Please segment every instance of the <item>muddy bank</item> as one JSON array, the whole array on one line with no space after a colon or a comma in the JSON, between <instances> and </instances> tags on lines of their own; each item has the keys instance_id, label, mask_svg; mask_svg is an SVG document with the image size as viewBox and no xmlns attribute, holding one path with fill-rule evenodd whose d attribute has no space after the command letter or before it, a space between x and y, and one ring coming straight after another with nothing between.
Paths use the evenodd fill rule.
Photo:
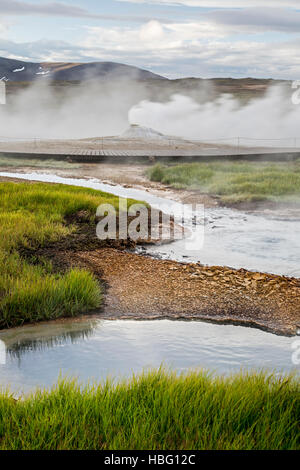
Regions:
<instances>
[{"instance_id":1,"label":"muddy bank","mask_svg":"<svg viewBox=\"0 0 300 470\"><path fill-rule=\"evenodd\" d=\"M203 320L257 327L277 334L294 336L300 326L300 279L232 269L225 267L205 267L198 264L184 264L173 261L158 260L108 247L90 251L66 251L54 254L66 265L86 268L94 272L105 286L105 300L101 318L108 319L133 319L144 320L168 318L169 319Z\"/></svg>"},{"instance_id":2,"label":"muddy bank","mask_svg":"<svg viewBox=\"0 0 300 470\"><path fill-rule=\"evenodd\" d=\"M60 242L44 248L36 247L33 253L23 250L20 254L28 259L32 256L35 261L41 257L51 259L57 270L65 270L77 266L91 270L105 287L105 305L99 316L108 319L160 319L164 318L192 320L204 320L223 323L232 323L247 326L253 326L282 335L295 335L300 325L300 279L248 271L244 269L236 270L221 266L207 267L196 264L185 264L174 261L154 259L126 251L135 247L131 240L123 241L99 241L96 237L95 226L83 212L66 221L67 224L76 224L76 230L68 237Z\"/></svg>"},{"instance_id":3,"label":"muddy bank","mask_svg":"<svg viewBox=\"0 0 300 470\"><path fill-rule=\"evenodd\" d=\"M77 228L74 232L58 243L33 250L21 250L21 255L34 262L38 259L50 259L56 271L64 272L71 267L80 267L92 271L104 288L105 294L104 304L100 313L101 319L136 319L140 320L165 319L203 320L257 327L277 334L294 336L300 327L300 279L217 266L208 267L192 263L180 263L175 261L155 259L148 256L139 255L133 252L137 244L154 243L154 240L97 240L95 228L96 220L90 221L87 214L84 211L66 219L66 224L72 224Z\"/></svg>"}]
</instances>

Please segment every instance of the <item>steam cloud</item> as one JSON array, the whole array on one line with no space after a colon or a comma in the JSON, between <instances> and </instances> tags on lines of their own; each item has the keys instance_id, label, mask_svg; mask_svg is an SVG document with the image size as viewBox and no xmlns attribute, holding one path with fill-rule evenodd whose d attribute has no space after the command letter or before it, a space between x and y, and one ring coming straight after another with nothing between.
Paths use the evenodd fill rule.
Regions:
<instances>
[{"instance_id":1,"label":"steam cloud","mask_svg":"<svg viewBox=\"0 0 300 470\"><path fill-rule=\"evenodd\" d=\"M0 137L17 138L31 138L75 139L120 134L128 125L128 110L142 98L138 86L134 86L127 80L116 82L112 81L98 83L89 81L76 86L64 86L54 87L45 82L37 82L29 87L17 92L12 98L8 97L8 105L0 107Z\"/></svg>"},{"instance_id":2,"label":"steam cloud","mask_svg":"<svg viewBox=\"0 0 300 470\"><path fill-rule=\"evenodd\" d=\"M213 141L241 137L244 145L264 145L293 146L298 135L300 144L299 130L300 126L300 105L292 104L292 96L296 97L297 91L288 94L285 88L275 87L270 89L264 97L253 99L244 106L235 98L231 95L223 95L214 101L199 103L186 96L178 95L173 95L169 102L163 103L144 101L131 109L129 113L130 122L154 128L165 134L206 141ZM254 141L250 139L272 139L272 141Z\"/></svg>"},{"instance_id":3,"label":"steam cloud","mask_svg":"<svg viewBox=\"0 0 300 470\"><path fill-rule=\"evenodd\" d=\"M242 106L240 101L230 95L223 95L213 101L203 102L203 90L199 90L200 99L196 100L191 97L178 94L158 97L157 101L145 100L145 96L149 95L146 85L128 80L115 81L96 83L90 82L70 87L62 86L55 90L45 82L39 82L17 93L10 105L0 106L0 137L16 138L71 139L119 135L128 127L128 122L152 128L167 135L209 141L239 137L251 139L275 139L269 144L281 146L292 146L299 134L300 122L300 105L292 104L291 97L295 91L291 89L289 94L282 88L274 87L262 98L256 98ZM268 142L252 141L243 140L243 145L268 145ZM279 143L276 139L286 139Z\"/></svg>"}]
</instances>

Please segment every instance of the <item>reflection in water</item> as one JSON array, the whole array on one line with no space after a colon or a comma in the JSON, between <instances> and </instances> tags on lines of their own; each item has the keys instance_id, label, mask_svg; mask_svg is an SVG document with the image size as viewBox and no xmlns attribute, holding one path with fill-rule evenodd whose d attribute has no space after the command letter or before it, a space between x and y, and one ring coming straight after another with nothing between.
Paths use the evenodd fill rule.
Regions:
<instances>
[{"instance_id":1,"label":"reflection in water","mask_svg":"<svg viewBox=\"0 0 300 470\"><path fill-rule=\"evenodd\" d=\"M255 329L229 325L221 325L199 322L160 320L148 321L120 320L110 321L106 320L89 322L83 320L61 325L55 323L19 328L0 333L0 339L6 343L8 350L6 364L0 366L0 388L8 386L15 392L28 392L38 387L49 387L56 382L59 376L77 377L83 383L92 380L101 381L108 377L131 376L133 372L138 373L145 368L158 368L161 364L183 372L191 368L204 368L217 373L226 374L246 369L260 369L275 370L279 373L294 371L296 366L292 362L292 346L294 338L280 337Z\"/></svg>"},{"instance_id":2,"label":"reflection in water","mask_svg":"<svg viewBox=\"0 0 300 470\"><path fill-rule=\"evenodd\" d=\"M17 358L20 365L21 357L27 352L32 352L36 351L41 352L53 347L68 344L75 344L81 341L89 338L93 333L93 328L94 327L90 326L78 331L67 331L55 336L37 338L35 339L25 338L9 345L6 349L8 356L13 358L13 359Z\"/></svg>"},{"instance_id":3,"label":"reflection in water","mask_svg":"<svg viewBox=\"0 0 300 470\"><path fill-rule=\"evenodd\" d=\"M68 345L74 345L86 340L93 335L93 332L99 323L98 318L89 317L83 318L58 320L34 325L26 325L22 327L0 331L0 343L4 345L5 350L6 360L17 361L18 367L22 366L22 357L27 354L42 353L52 348Z\"/></svg>"}]
</instances>

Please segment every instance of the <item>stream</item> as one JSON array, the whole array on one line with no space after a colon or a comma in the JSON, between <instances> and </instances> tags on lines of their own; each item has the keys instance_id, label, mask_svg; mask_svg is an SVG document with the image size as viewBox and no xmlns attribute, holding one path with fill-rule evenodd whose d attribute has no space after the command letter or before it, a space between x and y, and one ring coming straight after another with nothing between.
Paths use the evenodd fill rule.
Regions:
<instances>
[{"instance_id":1,"label":"stream","mask_svg":"<svg viewBox=\"0 0 300 470\"><path fill-rule=\"evenodd\" d=\"M193 243L193 250L188 246L185 239L176 241L170 244L144 247L142 251L157 257L179 261L192 262L199 262L203 264L226 266L289 276L294 277L300 277L300 217L287 212L277 214L273 212L262 214L248 213L228 208L204 208L204 221L202 211L199 215L199 224L193 227L193 241L199 239L199 243ZM182 203L156 196L147 191L115 185L106 184L96 179L65 178L54 174L36 173L18 173L0 172L0 176L16 177L22 179L65 184L96 189L119 196L147 202L151 206L168 214L170 213L180 218L182 211Z\"/></svg>"},{"instance_id":2,"label":"stream","mask_svg":"<svg viewBox=\"0 0 300 470\"><path fill-rule=\"evenodd\" d=\"M215 325L211 323L161 320L151 321L111 321L84 318L23 327L0 332L0 386L8 387L17 393L23 391L28 392L38 386L47 387L56 381L60 374L78 377L80 381L102 380L109 376L128 376L145 368L163 365L182 371L192 367L205 368L215 372L227 374L242 369L267 369L282 373L299 370L299 366L291 361L296 338L281 337L255 329L228 325ZM199 242L194 249L187 248L186 239L179 240L167 245L142 247L138 250L152 256L186 262L199 262L210 265L223 265L291 276L300 277L300 219L289 214L253 214L225 208L210 208L199 214L199 220L193 227L193 239ZM28 180L68 184L96 189L124 197L145 201L155 208L179 218L183 204L156 196L147 191L103 183L95 179L64 178L54 174L38 173L20 173L0 172L0 175Z\"/></svg>"}]
</instances>

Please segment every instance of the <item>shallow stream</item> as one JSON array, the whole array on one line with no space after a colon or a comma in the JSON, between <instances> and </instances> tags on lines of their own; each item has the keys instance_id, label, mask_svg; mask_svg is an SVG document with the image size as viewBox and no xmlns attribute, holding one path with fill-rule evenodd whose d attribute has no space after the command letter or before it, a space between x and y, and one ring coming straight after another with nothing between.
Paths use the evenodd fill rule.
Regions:
<instances>
[{"instance_id":1,"label":"shallow stream","mask_svg":"<svg viewBox=\"0 0 300 470\"><path fill-rule=\"evenodd\" d=\"M287 211L283 213L248 213L228 208L204 208L204 214L201 210L197 219L198 225L193 226L193 249L191 250L185 239L163 246L146 246L146 252L155 256L190 262L199 262L209 265L221 265L290 276L300 277L300 218ZM147 191L115 185L107 184L95 179L64 178L50 173L16 173L0 172L0 176L16 177L21 179L60 183L97 189L120 196L145 201L155 208L179 217L182 213L183 204L156 196Z\"/></svg>"},{"instance_id":2,"label":"shallow stream","mask_svg":"<svg viewBox=\"0 0 300 470\"><path fill-rule=\"evenodd\" d=\"M277 373L300 369L292 360L296 338L280 337L254 329L236 326L217 325L201 322L167 321L102 321L94 319L77 320L29 326L0 332L0 385L9 387L15 391L29 391L38 386L47 387L56 381L59 375L77 376L81 381L101 380L108 376L127 376L148 367L157 367L162 364L180 370L198 367L221 373L228 373L242 369L276 369ZM190 250L186 244L186 240L179 240L168 245L144 247L142 251L155 256L183 261L227 266L300 277L300 220L289 215L252 214L224 208L206 209L204 215L199 213L199 223L193 226L193 239L199 242L196 249ZM114 185L109 185L95 179L62 178L53 174L37 173L15 173L1 172L0 176L17 177L23 179L69 184L102 190L119 196L146 201L154 207L177 216L181 213L182 204L152 195L150 192Z\"/></svg>"}]
</instances>

